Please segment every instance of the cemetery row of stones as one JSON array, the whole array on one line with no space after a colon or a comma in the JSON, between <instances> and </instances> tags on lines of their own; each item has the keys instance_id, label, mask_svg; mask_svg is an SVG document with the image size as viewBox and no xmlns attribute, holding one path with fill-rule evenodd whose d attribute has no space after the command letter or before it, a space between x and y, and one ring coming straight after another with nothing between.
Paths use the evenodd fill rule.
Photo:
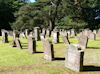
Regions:
<instances>
[{"instance_id":1,"label":"cemetery row of stones","mask_svg":"<svg viewBox=\"0 0 100 74\"><path fill-rule=\"evenodd\" d=\"M1 39L3 43L7 43L9 42L8 39L8 35L13 36L13 41L9 44L13 47L16 47L20 49L22 49L22 47L21 43L19 39L19 37L26 38L28 39L28 51L32 53L38 52L36 50L36 41L41 40L43 43L44 55L44 59L51 61L55 59L54 56L54 52L53 43L59 43L59 36L60 34L65 45L67 45L66 52L65 61L65 65L66 67L78 72L83 70L83 66L84 52L82 49L86 49L87 47L88 39L93 40L97 39L95 37L97 36L95 36L97 33L100 38L100 30L98 30L98 33L95 29L93 32L90 30L88 30L86 29L81 32L80 31L80 36L78 37L76 36L77 34L74 29L68 30L61 30L55 29L52 31L51 31L48 29L42 29L42 31L40 31L39 27L35 27L34 30L34 31L29 32L28 28L27 30L26 28L25 32L12 31L2 30L2 39ZM78 44L71 44L69 40L69 38L71 38L72 37L76 37L74 38L78 39ZM47 36L48 37L52 36L52 42L48 39L44 38Z\"/></svg>"}]
</instances>

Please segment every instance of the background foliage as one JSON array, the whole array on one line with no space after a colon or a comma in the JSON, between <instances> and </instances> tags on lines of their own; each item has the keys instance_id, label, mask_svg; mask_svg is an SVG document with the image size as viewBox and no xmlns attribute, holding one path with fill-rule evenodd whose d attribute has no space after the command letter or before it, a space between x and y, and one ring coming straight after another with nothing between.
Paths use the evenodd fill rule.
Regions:
<instances>
[{"instance_id":1,"label":"background foliage","mask_svg":"<svg viewBox=\"0 0 100 74\"><path fill-rule=\"evenodd\" d=\"M18 0L0 0L0 28L11 29L23 30L27 28L29 29L33 29L33 27L38 26L42 28L44 28L43 27L52 29L56 26L58 26L60 28L69 29L73 28L78 29L88 28L93 30L94 29L98 29L100 27L99 23L100 24L99 18L100 14L100 8L99 10L100 5L98 0L36 0L36 2L34 3L25 3L30 1L28 0L22 0L16 1Z\"/></svg>"}]
</instances>

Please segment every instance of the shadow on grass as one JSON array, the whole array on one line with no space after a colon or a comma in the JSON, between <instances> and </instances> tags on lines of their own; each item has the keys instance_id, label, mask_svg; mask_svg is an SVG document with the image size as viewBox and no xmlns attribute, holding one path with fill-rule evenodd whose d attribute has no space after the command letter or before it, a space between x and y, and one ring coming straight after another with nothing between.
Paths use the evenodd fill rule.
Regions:
<instances>
[{"instance_id":1,"label":"shadow on grass","mask_svg":"<svg viewBox=\"0 0 100 74\"><path fill-rule=\"evenodd\" d=\"M59 60L60 61L61 60L65 60L65 58L57 57L53 59L55 60Z\"/></svg>"},{"instance_id":2,"label":"shadow on grass","mask_svg":"<svg viewBox=\"0 0 100 74\"><path fill-rule=\"evenodd\" d=\"M87 47L87 49L100 49L100 47Z\"/></svg>"},{"instance_id":3,"label":"shadow on grass","mask_svg":"<svg viewBox=\"0 0 100 74\"><path fill-rule=\"evenodd\" d=\"M37 51L34 53L45 53L43 52Z\"/></svg>"},{"instance_id":4,"label":"shadow on grass","mask_svg":"<svg viewBox=\"0 0 100 74\"><path fill-rule=\"evenodd\" d=\"M100 71L100 67L89 65L91 66L85 66L83 67L83 71Z\"/></svg>"}]
</instances>

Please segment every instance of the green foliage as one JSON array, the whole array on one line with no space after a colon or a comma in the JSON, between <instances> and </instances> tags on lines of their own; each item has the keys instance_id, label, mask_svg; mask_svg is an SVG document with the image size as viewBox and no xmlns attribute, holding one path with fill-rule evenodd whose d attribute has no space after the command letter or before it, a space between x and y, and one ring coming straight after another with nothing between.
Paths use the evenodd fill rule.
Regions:
<instances>
[{"instance_id":1,"label":"green foliage","mask_svg":"<svg viewBox=\"0 0 100 74\"><path fill-rule=\"evenodd\" d=\"M18 0L0 0L0 29L11 29L11 25L13 25L11 23L15 21L14 12L17 11L18 11L18 10L21 6L25 4L24 2L22 3L21 1L19 4Z\"/></svg>"},{"instance_id":2,"label":"green foliage","mask_svg":"<svg viewBox=\"0 0 100 74\"><path fill-rule=\"evenodd\" d=\"M27 28L31 29L36 26L38 26L42 28L45 27L47 28L48 27L53 29L55 26L62 27L67 28L65 29L75 28L79 29L80 28L86 28L95 29L100 27L94 24L99 24L99 20L97 23L97 20L93 19L97 16L95 11L93 10L97 8L95 7L98 7L97 2L97 0L81 0L83 1L78 0L74 1L75 0L36 0L36 2L31 4L26 5L22 7L21 7L19 11L15 13L16 18L16 22L13 23L12 28L15 29L23 29Z\"/></svg>"}]
</instances>

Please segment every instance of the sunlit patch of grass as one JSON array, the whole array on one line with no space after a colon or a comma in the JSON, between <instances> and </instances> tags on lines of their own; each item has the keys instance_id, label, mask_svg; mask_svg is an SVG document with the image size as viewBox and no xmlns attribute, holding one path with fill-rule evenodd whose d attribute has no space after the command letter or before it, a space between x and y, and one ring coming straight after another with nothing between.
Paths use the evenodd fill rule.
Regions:
<instances>
[{"instance_id":1,"label":"sunlit patch of grass","mask_svg":"<svg viewBox=\"0 0 100 74\"><path fill-rule=\"evenodd\" d=\"M32 54L27 51L28 47L27 48L28 43L27 45L27 39L23 39L21 38L20 40L23 47L22 51L21 49L14 48L16 47L13 48L9 46L9 43L5 43L5 44L1 42L0 43L0 74L15 74L13 73L18 74L99 74L100 71L91 71L91 70L87 72L83 71L85 72L80 72L78 73L71 70L65 67L65 60L55 60L50 62L45 60L46 59L43 59L44 54L42 53L36 53ZM88 44L88 48L84 50L85 54L84 55L84 65L86 66L88 65L100 67L100 58L99 60L100 56L100 38L96 38L96 40L95 41L89 40ZM55 58L65 58L66 45L63 42L61 36L60 37L60 43L56 44L52 44L54 45L54 54ZM37 41L36 46L38 47L36 48L38 52L43 52L43 45L42 41ZM73 38L71 38L69 39L72 44L78 44L78 43L77 39ZM12 41L12 37L9 37L9 41ZM48 38L51 40L52 40L52 38Z\"/></svg>"}]
</instances>

